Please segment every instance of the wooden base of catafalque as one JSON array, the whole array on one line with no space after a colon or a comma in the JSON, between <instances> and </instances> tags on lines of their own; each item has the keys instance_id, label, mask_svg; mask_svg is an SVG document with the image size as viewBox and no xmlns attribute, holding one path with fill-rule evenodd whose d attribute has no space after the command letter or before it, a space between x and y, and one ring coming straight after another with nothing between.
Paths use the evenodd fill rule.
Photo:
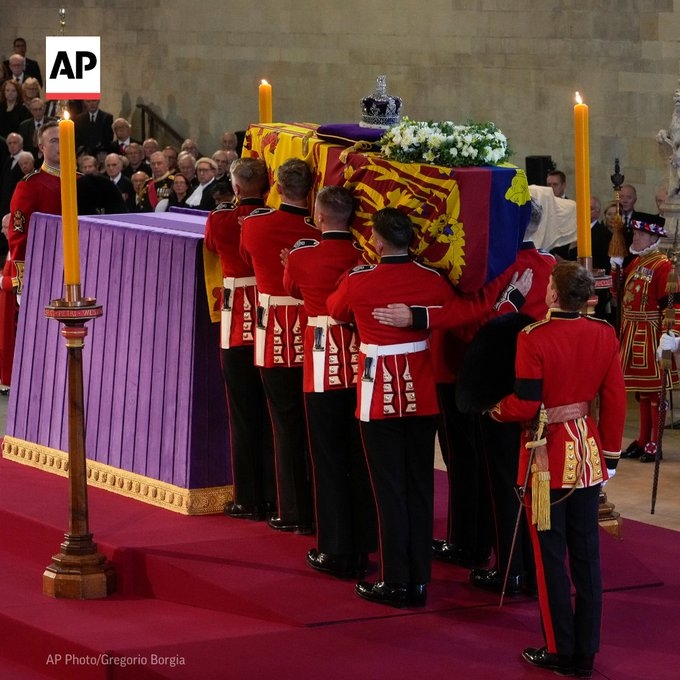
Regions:
<instances>
[{"instance_id":1,"label":"wooden base of catafalque","mask_svg":"<svg viewBox=\"0 0 680 680\"><path fill-rule=\"evenodd\" d=\"M69 499L69 529L61 546L61 551L52 557L52 561L43 574L43 594L56 598L83 599L95 599L107 597L115 590L115 572L104 556L98 552L88 525L87 473L86 468L82 352L87 331L85 323L102 315L102 307L92 298L81 298L79 285L66 286L66 299L54 300L45 310L46 316L61 322L63 326L61 332L66 341L68 356L67 367L68 387Z\"/></svg>"}]
</instances>

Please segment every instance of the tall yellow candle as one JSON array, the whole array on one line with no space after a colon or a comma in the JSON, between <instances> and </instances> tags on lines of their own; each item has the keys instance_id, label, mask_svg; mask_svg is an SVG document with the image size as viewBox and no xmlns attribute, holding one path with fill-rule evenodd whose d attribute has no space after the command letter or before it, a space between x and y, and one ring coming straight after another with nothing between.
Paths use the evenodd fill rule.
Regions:
<instances>
[{"instance_id":1,"label":"tall yellow candle","mask_svg":"<svg viewBox=\"0 0 680 680\"><path fill-rule=\"evenodd\" d=\"M266 80L262 80L259 86L258 98L259 102L259 123L271 123L273 119L272 116L272 86Z\"/></svg>"},{"instance_id":2,"label":"tall yellow candle","mask_svg":"<svg viewBox=\"0 0 680 680\"><path fill-rule=\"evenodd\" d=\"M59 122L60 169L62 215L62 231L63 241L65 285L80 285L80 280L78 225L76 183L76 163L74 122L68 118L68 113L64 112L65 118Z\"/></svg>"},{"instance_id":3,"label":"tall yellow candle","mask_svg":"<svg viewBox=\"0 0 680 680\"><path fill-rule=\"evenodd\" d=\"M580 95L576 91L576 103L574 107L575 181L576 199L577 233L577 254L579 258L592 258L591 234L590 199L589 135L589 111L587 106L583 103Z\"/></svg>"}]
</instances>

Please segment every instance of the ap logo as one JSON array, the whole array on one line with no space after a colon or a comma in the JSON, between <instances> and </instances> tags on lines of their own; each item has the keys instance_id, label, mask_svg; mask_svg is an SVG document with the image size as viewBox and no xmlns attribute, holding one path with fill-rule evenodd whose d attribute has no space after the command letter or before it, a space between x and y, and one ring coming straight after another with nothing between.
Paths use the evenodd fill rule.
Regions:
<instances>
[{"instance_id":1,"label":"ap logo","mask_svg":"<svg viewBox=\"0 0 680 680\"><path fill-rule=\"evenodd\" d=\"M100 99L100 36L70 37L46 37L46 73L47 77L45 92L47 100L76 99Z\"/></svg>"}]
</instances>

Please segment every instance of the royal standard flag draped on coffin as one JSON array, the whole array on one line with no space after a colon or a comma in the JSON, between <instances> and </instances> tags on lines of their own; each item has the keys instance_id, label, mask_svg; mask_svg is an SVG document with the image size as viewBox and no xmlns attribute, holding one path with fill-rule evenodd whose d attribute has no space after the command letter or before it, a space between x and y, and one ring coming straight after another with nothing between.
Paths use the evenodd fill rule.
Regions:
<instances>
[{"instance_id":1,"label":"royal standard flag draped on coffin","mask_svg":"<svg viewBox=\"0 0 680 680\"><path fill-rule=\"evenodd\" d=\"M265 158L273 180L277 166L293 155L305 159L315 172L314 196L323 185L344 185L352 190L358 202L352 228L369 261L376 258L368 242L371 232L371 215L386 206L402 208L418 228L412 247L412 253L425 263L442 270L462 292L474 292L513 263L531 214L531 201L524 171L511 165L448 168L422 163L401 163L388 160L373 152L346 153L346 147L328 143L310 135L310 125L251 126L247 133L244 154ZM280 199L274 194L267 202L275 208Z\"/></svg>"}]
</instances>

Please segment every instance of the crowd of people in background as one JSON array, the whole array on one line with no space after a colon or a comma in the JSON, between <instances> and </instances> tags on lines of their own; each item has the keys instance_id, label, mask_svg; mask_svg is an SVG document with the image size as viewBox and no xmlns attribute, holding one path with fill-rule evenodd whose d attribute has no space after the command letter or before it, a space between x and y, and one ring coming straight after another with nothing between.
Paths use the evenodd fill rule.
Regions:
<instances>
[{"instance_id":1,"label":"crowd of people in background","mask_svg":"<svg viewBox=\"0 0 680 680\"><path fill-rule=\"evenodd\" d=\"M366 265L350 234L353 194L343 187L323 187L309 206L313 175L303 159L290 158L276 170L276 189L283 202L277 210L267 207L268 171L262 159L240 158L239 135L228 131L207 155L189 138L176 147L133 138L131 121L102 110L98 99L67 103L75 124L80 214L165 211L177 207L206 212L205 246L219 256L224 280L220 351L229 408L234 497L224 510L229 518L266 521L273 530L317 535L317 545L305 555L310 568L340 578L363 578L376 547L379 555L378 580L357 582L354 592L365 600L396 607L420 607L426 603L432 558L468 568L473 586L502 594L539 593L547 645L525 650L524 659L538 667L590 678L599 639L601 592L596 545L598 489L618 460L625 407L624 388L635 391L641 406L641 431L623 456L655 461L658 412L659 371L653 371L665 287L672 268L657 246L665 232L662 215L635 212L636 187L623 185L618 203L590 199L594 267L608 273L617 268L623 280L619 299L609 288L599 293L595 315L622 329L622 354L610 325L581 320L580 310L593 292L592 276L576 263L576 248L567 246L552 256L525 242L514 265L475 295L464 298L438 273L414 262L408 252L414 224L394 207L373 214L371 244L380 263ZM57 103L44 100L38 63L26 57L26 41L17 37L0 86L0 211L20 237L0 278L0 380L9 384L21 278L13 268L22 269L30 211L57 212L59 159L56 127ZM553 513L557 532L541 534L528 523L517 537L509 520L519 507L514 476L527 434L515 422L529 420L542 407L562 452L550 453L555 482L549 494L569 500ZM519 360L509 371L505 392L481 395L468 367L487 362L489 346L503 336L516 342ZM450 500L446 538L433 540L433 464L436 433L448 468ZM599 352L586 380L559 381L578 360L576 348L590 344ZM571 570L583 610L572 620L564 550L590 554ZM619 262L609 257L609 243L618 220L629 233L630 256ZM561 479L567 439L588 462L568 484ZM611 409L600 435L586 405L599 396ZM567 175L555 169L545 179L557 198L567 198ZM565 512L584 519L585 532L577 537L565 531ZM639 371L640 332L644 335L647 373ZM571 436L572 424L591 438ZM37 168L42 179L28 186ZM660 212L665 197L655 196ZM496 475L485 475L492 462Z\"/></svg>"}]
</instances>

